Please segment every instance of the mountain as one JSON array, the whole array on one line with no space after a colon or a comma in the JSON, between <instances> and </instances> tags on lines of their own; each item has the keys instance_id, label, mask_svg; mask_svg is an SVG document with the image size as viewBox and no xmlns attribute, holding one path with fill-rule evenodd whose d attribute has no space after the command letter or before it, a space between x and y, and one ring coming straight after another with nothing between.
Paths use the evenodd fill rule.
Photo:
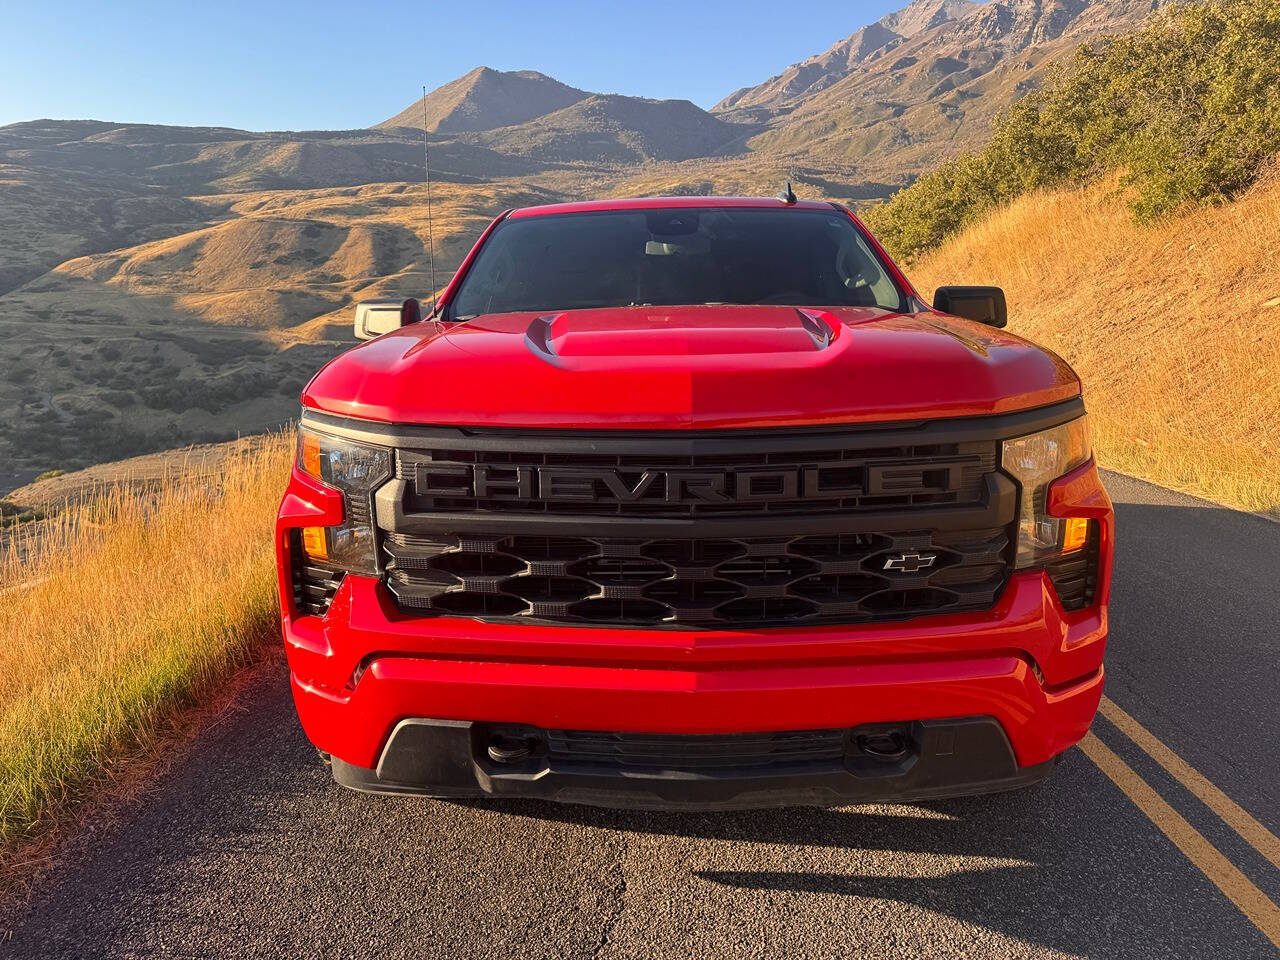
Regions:
<instances>
[{"instance_id":1,"label":"mountain","mask_svg":"<svg viewBox=\"0 0 1280 960\"><path fill-rule=\"evenodd\" d=\"M886 16L877 22L890 32L906 38L911 37L950 21L956 20L973 11L974 7L981 5L985 0L914 0L905 7Z\"/></svg>"},{"instance_id":2,"label":"mountain","mask_svg":"<svg viewBox=\"0 0 1280 960\"><path fill-rule=\"evenodd\" d=\"M501 154L517 155L548 162L631 163L649 161L677 161L717 154L730 143L756 132L758 128L726 122L684 100L656 100L616 95L592 95L574 104L526 123L468 136L464 138Z\"/></svg>"},{"instance_id":3,"label":"mountain","mask_svg":"<svg viewBox=\"0 0 1280 960\"><path fill-rule=\"evenodd\" d=\"M746 123L732 123L716 117L686 100L663 100L581 91L534 71L500 72L482 66L426 95L428 131L456 137L458 142L493 150L500 154L556 163L629 163L686 159L718 153L732 142L741 141L762 129ZM373 129L407 133L406 128L423 129L423 108L420 100Z\"/></svg>"},{"instance_id":4,"label":"mountain","mask_svg":"<svg viewBox=\"0 0 1280 960\"><path fill-rule=\"evenodd\" d=\"M972 11L978 5L970 0L914 0L908 6L858 30L823 53L791 66L782 73L758 85L737 90L711 108L715 113L753 107L778 108L795 103L841 80L870 58L918 34L954 20Z\"/></svg>"},{"instance_id":5,"label":"mountain","mask_svg":"<svg viewBox=\"0 0 1280 960\"><path fill-rule=\"evenodd\" d=\"M590 94L564 84L536 71L501 72L481 66L429 93L426 98L427 129L432 132L453 133L480 131L520 124L564 108L587 98ZM374 129L412 128L420 131L423 127L423 103L416 99L398 114L376 125Z\"/></svg>"},{"instance_id":6,"label":"mountain","mask_svg":"<svg viewBox=\"0 0 1280 960\"><path fill-rule=\"evenodd\" d=\"M905 9L855 33L820 56L798 64L764 84L735 93L715 107L716 114L730 120L748 116L769 126L748 141L749 150L798 157L822 157L882 166L887 162L902 173L925 170L948 156L982 143L996 114L1041 82L1046 69L1070 56L1079 44L1108 33L1127 33L1165 0L996 0L981 4L952 0L916 0Z\"/></svg>"}]
</instances>

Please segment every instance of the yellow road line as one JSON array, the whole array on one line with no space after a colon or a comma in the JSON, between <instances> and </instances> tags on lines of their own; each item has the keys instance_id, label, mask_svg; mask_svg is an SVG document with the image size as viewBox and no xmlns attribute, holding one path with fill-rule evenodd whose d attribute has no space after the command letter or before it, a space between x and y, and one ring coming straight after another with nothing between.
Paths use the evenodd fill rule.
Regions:
<instances>
[{"instance_id":1,"label":"yellow road line","mask_svg":"<svg viewBox=\"0 0 1280 960\"><path fill-rule=\"evenodd\" d=\"M1220 818L1274 866L1280 869L1280 840L1219 788L1192 767L1105 695L1101 701L1100 712Z\"/></svg>"},{"instance_id":2,"label":"yellow road line","mask_svg":"<svg viewBox=\"0 0 1280 960\"><path fill-rule=\"evenodd\" d=\"M1233 864L1179 814L1122 759L1090 732L1080 744L1082 750L1126 795L1231 902L1276 946L1280 948L1280 909Z\"/></svg>"}]
</instances>

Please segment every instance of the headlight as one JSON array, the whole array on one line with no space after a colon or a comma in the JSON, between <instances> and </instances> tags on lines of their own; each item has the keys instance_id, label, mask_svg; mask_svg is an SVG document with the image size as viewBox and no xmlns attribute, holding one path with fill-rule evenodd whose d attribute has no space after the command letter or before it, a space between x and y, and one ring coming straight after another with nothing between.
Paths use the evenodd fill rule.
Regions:
<instances>
[{"instance_id":1,"label":"headlight","mask_svg":"<svg viewBox=\"0 0 1280 960\"><path fill-rule=\"evenodd\" d=\"M1059 518L1048 515L1046 508L1047 489L1052 482L1088 461L1091 454L1086 417L1034 434L1004 441L1002 452L1002 467L1020 482L1021 491L1015 566L1019 569L1040 565L1046 559L1084 547L1088 532L1088 520L1081 518Z\"/></svg>"},{"instance_id":2,"label":"headlight","mask_svg":"<svg viewBox=\"0 0 1280 960\"><path fill-rule=\"evenodd\" d=\"M378 573L373 518L372 494L391 474L391 451L386 448L358 443L319 433L303 425L299 431L297 462L299 469L318 480L342 492L344 501L344 522L337 526L304 528L302 532L303 550L312 559L347 571L372 575Z\"/></svg>"}]
</instances>

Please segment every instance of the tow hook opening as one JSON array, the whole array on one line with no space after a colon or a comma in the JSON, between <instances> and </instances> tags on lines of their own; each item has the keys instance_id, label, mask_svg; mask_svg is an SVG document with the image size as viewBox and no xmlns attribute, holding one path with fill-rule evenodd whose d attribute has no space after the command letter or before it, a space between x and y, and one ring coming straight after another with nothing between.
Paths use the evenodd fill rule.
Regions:
<instances>
[{"instance_id":1,"label":"tow hook opening","mask_svg":"<svg viewBox=\"0 0 1280 960\"><path fill-rule=\"evenodd\" d=\"M851 731L846 758L846 765L855 775L867 777L890 777L905 774L919 758L923 733L918 723L878 723L856 728Z\"/></svg>"},{"instance_id":2,"label":"tow hook opening","mask_svg":"<svg viewBox=\"0 0 1280 960\"><path fill-rule=\"evenodd\" d=\"M486 754L494 762L500 764L517 764L529 759L537 753L540 745L538 738L527 735L496 732L490 736Z\"/></svg>"},{"instance_id":3,"label":"tow hook opening","mask_svg":"<svg viewBox=\"0 0 1280 960\"><path fill-rule=\"evenodd\" d=\"M910 737L904 729L879 732L862 734L856 736L856 743L860 752L875 759L887 762L896 762L906 758L911 748Z\"/></svg>"}]
</instances>

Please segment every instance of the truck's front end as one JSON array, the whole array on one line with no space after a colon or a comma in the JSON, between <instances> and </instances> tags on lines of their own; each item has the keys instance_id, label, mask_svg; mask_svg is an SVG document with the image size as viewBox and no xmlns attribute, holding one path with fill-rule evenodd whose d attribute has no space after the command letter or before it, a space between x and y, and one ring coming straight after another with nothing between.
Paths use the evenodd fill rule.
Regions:
<instances>
[{"instance_id":1,"label":"truck's front end","mask_svg":"<svg viewBox=\"0 0 1280 960\"><path fill-rule=\"evenodd\" d=\"M920 798L1005 789L1035 782L1088 730L1101 696L1114 521L1091 454L1078 381L1058 358L992 328L932 312L852 216L832 205L686 199L519 210L490 229L446 292L438 316L384 335L332 362L307 388L295 467L276 527L284 633L302 726L346 786L445 796L524 796L621 806L708 808Z\"/></svg>"}]
</instances>

